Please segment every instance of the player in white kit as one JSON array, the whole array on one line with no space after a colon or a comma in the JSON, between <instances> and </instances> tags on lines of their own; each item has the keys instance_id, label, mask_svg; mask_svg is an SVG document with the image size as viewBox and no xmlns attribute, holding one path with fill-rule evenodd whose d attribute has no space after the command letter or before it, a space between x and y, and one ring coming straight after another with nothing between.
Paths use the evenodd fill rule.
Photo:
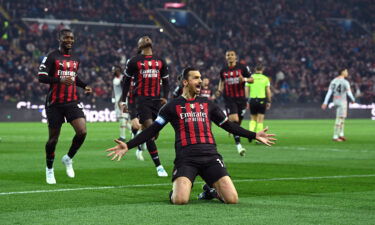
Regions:
<instances>
[{"instance_id":1,"label":"player in white kit","mask_svg":"<svg viewBox=\"0 0 375 225\"><path fill-rule=\"evenodd\" d=\"M328 91L325 97L324 102L321 107L324 111L326 109L329 99L333 93L333 102L336 109L336 120L334 130L333 141L341 142L346 140L344 133L344 123L347 116L347 94L353 103L356 101L351 91L350 84L345 78L347 78L349 74L347 69L340 70L340 75L331 81L329 87Z\"/></svg>"},{"instance_id":2,"label":"player in white kit","mask_svg":"<svg viewBox=\"0 0 375 225\"><path fill-rule=\"evenodd\" d=\"M122 70L120 66L113 66L112 68L112 72L115 76L113 80L113 96L112 101L115 105L116 116L118 121L120 122L120 135L119 140L124 141L126 138L126 129L127 127L130 131L131 130L130 126L128 122L128 117L127 113L123 113L123 112L118 103L121 98L122 94L122 85L121 83L123 76L121 73Z\"/></svg>"}]
</instances>

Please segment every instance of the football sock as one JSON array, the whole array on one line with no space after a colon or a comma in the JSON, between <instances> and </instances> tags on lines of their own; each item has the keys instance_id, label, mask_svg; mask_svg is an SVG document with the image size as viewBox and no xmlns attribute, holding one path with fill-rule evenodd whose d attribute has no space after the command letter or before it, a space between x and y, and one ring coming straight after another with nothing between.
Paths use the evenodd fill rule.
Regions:
<instances>
[{"instance_id":1,"label":"football sock","mask_svg":"<svg viewBox=\"0 0 375 225\"><path fill-rule=\"evenodd\" d=\"M334 129L334 132L333 139L337 139L339 135L341 124L340 126L341 121L340 123L340 118L336 118Z\"/></svg>"},{"instance_id":2,"label":"football sock","mask_svg":"<svg viewBox=\"0 0 375 225\"><path fill-rule=\"evenodd\" d=\"M344 136L344 125L345 119L341 119L341 125L340 129L339 136L342 137Z\"/></svg>"},{"instance_id":3,"label":"football sock","mask_svg":"<svg viewBox=\"0 0 375 225\"><path fill-rule=\"evenodd\" d=\"M253 132L255 132L255 131L257 124L255 120L250 120L249 126L249 130Z\"/></svg>"},{"instance_id":4,"label":"football sock","mask_svg":"<svg viewBox=\"0 0 375 225\"><path fill-rule=\"evenodd\" d=\"M264 124L262 123L257 123L256 132L258 132L264 129Z\"/></svg>"},{"instance_id":5,"label":"football sock","mask_svg":"<svg viewBox=\"0 0 375 225\"><path fill-rule=\"evenodd\" d=\"M79 148L80 148L84 141L86 136L86 134L76 134L73 139L72 142L72 144L67 154L71 159L72 159L77 152Z\"/></svg>"},{"instance_id":6,"label":"football sock","mask_svg":"<svg viewBox=\"0 0 375 225\"><path fill-rule=\"evenodd\" d=\"M46 147L45 145L46 157L46 162L47 168L52 169L53 167L54 160L55 156L55 149L57 142L47 142Z\"/></svg>"},{"instance_id":7,"label":"football sock","mask_svg":"<svg viewBox=\"0 0 375 225\"><path fill-rule=\"evenodd\" d=\"M120 138L126 139L126 131L125 133L126 126L126 122L124 117L120 117L119 121L120 123Z\"/></svg>"},{"instance_id":8,"label":"football sock","mask_svg":"<svg viewBox=\"0 0 375 225\"><path fill-rule=\"evenodd\" d=\"M238 145L240 144L240 136L236 135L234 135L234 139L237 146ZM240 122L236 121L237 122L233 122L239 125L240 127Z\"/></svg>"},{"instance_id":9,"label":"football sock","mask_svg":"<svg viewBox=\"0 0 375 225\"><path fill-rule=\"evenodd\" d=\"M157 148L154 140L149 140L146 142L147 148L152 159L156 167L160 165L161 165L160 160L158 154Z\"/></svg>"}]
</instances>

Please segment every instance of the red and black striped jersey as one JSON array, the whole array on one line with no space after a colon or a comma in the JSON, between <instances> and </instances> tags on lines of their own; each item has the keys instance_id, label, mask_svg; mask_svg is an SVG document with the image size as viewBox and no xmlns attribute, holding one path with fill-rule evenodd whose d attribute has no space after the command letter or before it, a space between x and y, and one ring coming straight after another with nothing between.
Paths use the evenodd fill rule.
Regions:
<instances>
[{"instance_id":1,"label":"red and black striped jersey","mask_svg":"<svg viewBox=\"0 0 375 225\"><path fill-rule=\"evenodd\" d=\"M227 121L227 118L223 111L215 104L211 101L204 97L197 97L194 99L186 99L181 96L172 100L162 107L155 122L163 126L170 122L175 131L175 138L176 156L178 157L182 155L204 155L217 154L216 145L212 132L211 121L212 121L218 125L221 125ZM209 145L214 146L214 148L209 147L199 148L193 148L195 149L199 149L199 152L191 152L189 146L194 145L199 145L201 144L206 146Z\"/></svg>"},{"instance_id":2,"label":"red and black striped jersey","mask_svg":"<svg viewBox=\"0 0 375 225\"><path fill-rule=\"evenodd\" d=\"M200 95L201 97L205 97L209 99L213 98L212 97L212 91L211 89L207 87L208 88L202 87L200 91Z\"/></svg>"},{"instance_id":3,"label":"red and black striped jersey","mask_svg":"<svg viewBox=\"0 0 375 225\"><path fill-rule=\"evenodd\" d=\"M237 62L236 66L232 67L226 66L220 71L220 77L221 81L224 83L224 93L223 93L225 97L238 98L245 98L245 82L240 82L240 76L245 77L247 78L251 76L249 68Z\"/></svg>"},{"instance_id":4,"label":"red and black striped jersey","mask_svg":"<svg viewBox=\"0 0 375 225\"><path fill-rule=\"evenodd\" d=\"M47 95L46 102L47 106L54 104L63 104L75 101L78 101L77 86L80 87L85 88L86 84L79 79L77 75L77 72L79 68L80 62L79 58L75 56L71 55L66 55L62 54L59 50L55 50L46 55L43 59L39 68L38 76L38 80L42 83L46 83L51 84ZM73 77L74 81L73 85L67 85L60 83L60 79L68 77L68 76Z\"/></svg>"},{"instance_id":5,"label":"red and black striped jersey","mask_svg":"<svg viewBox=\"0 0 375 225\"><path fill-rule=\"evenodd\" d=\"M160 98L161 88L161 83L166 81L162 81L169 78L167 63L162 59L156 56L152 55L138 55L128 60L125 71L125 76L132 78L134 82L133 95L136 96L140 96L155 97Z\"/></svg>"}]
</instances>

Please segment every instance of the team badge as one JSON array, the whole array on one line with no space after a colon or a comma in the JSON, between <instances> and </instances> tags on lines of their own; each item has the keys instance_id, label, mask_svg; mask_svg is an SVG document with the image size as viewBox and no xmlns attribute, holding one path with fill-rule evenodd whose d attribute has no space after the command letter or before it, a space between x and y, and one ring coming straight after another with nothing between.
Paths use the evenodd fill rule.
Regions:
<instances>
[{"instance_id":1,"label":"team badge","mask_svg":"<svg viewBox=\"0 0 375 225\"><path fill-rule=\"evenodd\" d=\"M204 105L200 104L200 109L203 110L203 106Z\"/></svg>"},{"instance_id":2,"label":"team badge","mask_svg":"<svg viewBox=\"0 0 375 225\"><path fill-rule=\"evenodd\" d=\"M233 72L231 70L230 75L233 76Z\"/></svg>"},{"instance_id":3,"label":"team badge","mask_svg":"<svg viewBox=\"0 0 375 225\"><path fill-rule=\"evenodd\" d=\"M195 105L194 104L190 104L190 106L193 110L195 107Z\"/></svg>"},{"instance_id":4,"label":"team badge","mask_svg":"<svg viewBox=\"0 0 375 225\"><path fill-rule=\"evenodd\" d=\"M67 65L67 69L71 68L70 67L70 62L69 61L65 64Z\"/></svg>"}]
</instances>

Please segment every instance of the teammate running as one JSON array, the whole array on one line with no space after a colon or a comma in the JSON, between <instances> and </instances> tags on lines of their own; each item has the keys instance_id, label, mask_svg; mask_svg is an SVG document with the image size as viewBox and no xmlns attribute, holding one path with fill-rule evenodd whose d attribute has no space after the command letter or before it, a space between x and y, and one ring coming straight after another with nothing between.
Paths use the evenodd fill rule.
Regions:
<instances>
[{"instance_id":1,"label":"teammate running","mask_svg":"<svg viewBox=\"0 0 375 225\"><path fill-rule=\"evenodd\" d=\"M225 104L226 109L229 116L229 120L238 124L241 125L243 117L246 112L247 101L245 95L245 82L253 82L253 78L250 77L250 71L248 67L241 64L237 63L237 56L234 50L230 50L226 52L226 58L227 64L220 72L220 80L217 93L216 94L217 98L222 93L223 93ZM236 145L238 153L242 156L244 156L246 152L246 149L242 147L239 136L235 134L234 138Z\"/></svg>"},{"instance_id":2,"label":"teammate running","mask_svg":"<svg viewBox=\"0 0 375 225\"><path fill-rule=\"evenodd\" d=\"M125 77L122 97L122 101L126 103L126 98L128 94L132 78L134 82L134 88L132 92L135 102L135 106L139 117L139 121L144 129L150 126L156 117L160 107L166 103L169 93L168 70L166 62L159 57L153 55L152 44L152 40L147 36L139 38L138 45L138 49L140 54L128 60L125 72ZM146 142L147 148L156 168L158 176L164 177L169 176L162 165L161 166L157 148L153 137Z\"/></svg>"},{"instance_id":3,"label":"teammate running","mask_svg":"<svg viewBox=\"0 0 375 225\"><path fill-rule=\"evenodd\" d=\"M38 77L39 82L49 84L50 86L46 99L46 111L48 123L49 137L45 147L46 155L46 182L49 184L56 184L53 167L56 146L59 137L62 124L66 121L71 124L75 131L75 135L70 148L67 154L63 156L62 161L65 166L68 177L72 178L76 177L73 168L73 158L84 141L87 133L85 116L82 109L83 107L79 102L77 91L77 86L83 88L86 93L92 93L92 88L88 86L78 77L77 72L80 65L80 59L76 56L72 55L71 51L74 43L74 33L69 29L63 29L58 32L59 49L50 52L43 60L39 68Z\"/></svg>"}]
</instances>

